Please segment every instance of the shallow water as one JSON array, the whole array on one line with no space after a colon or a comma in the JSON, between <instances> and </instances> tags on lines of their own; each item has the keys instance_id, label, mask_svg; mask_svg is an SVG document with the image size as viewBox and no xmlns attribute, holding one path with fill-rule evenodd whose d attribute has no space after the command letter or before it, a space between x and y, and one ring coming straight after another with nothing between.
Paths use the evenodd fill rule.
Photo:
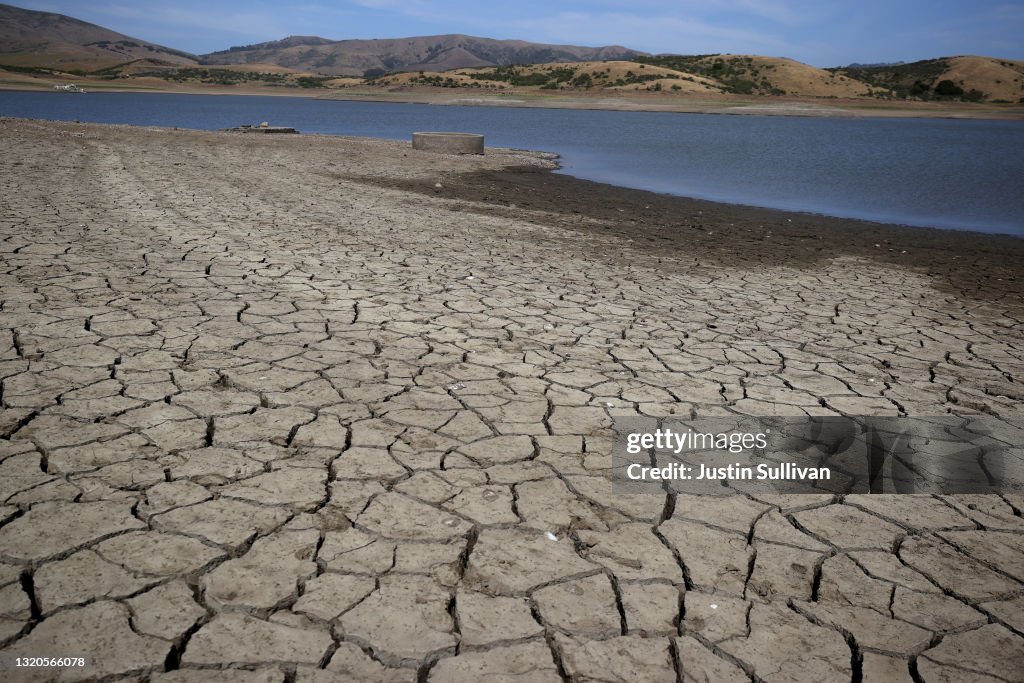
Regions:
<instances>
[{"instance_id":1,"label":"shallow water","mask_svg":"<svg viewBox=\"0 0 1024 683\"><path fill-rule=\"evenodd\" d=\"M562 155L563 172L591 180L699 198L887 222L1024 235L1024 121L745 116L356 102L278 97L119 93L58 94L54 93L0 92L0 115L64 120L213 129L266 121L307 132L408 139L413 130L455 130L485 134L489 145L553 151Z\"/></svg>"}]
</instances>

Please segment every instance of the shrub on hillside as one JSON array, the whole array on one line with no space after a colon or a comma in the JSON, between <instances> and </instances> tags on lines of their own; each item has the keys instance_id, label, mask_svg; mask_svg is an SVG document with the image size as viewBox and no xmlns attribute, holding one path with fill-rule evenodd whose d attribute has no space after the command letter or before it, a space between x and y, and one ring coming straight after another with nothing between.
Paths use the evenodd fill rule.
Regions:
<instances>
[{"instance_id":1,"label":"shrub on hillside","mask_svg":"<svg viewBox=\"0 0 1024 683\"><path fill-rule=\"evenodd\" d=\"M591 75L587 73L584 73L573 79L571 83L574 87L587 88L591 88L593 84Z\"/></svg>"}]
</instances>

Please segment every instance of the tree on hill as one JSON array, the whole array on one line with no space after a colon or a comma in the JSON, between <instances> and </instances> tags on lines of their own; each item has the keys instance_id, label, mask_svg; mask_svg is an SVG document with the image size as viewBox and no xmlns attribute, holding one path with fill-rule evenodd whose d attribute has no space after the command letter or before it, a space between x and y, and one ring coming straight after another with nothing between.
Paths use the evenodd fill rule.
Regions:
<instances>
[{"instance_id":1,"label":"tree on hill","mask_svg":"<svg viewBox=\"0 0 1024 683\"><path fill-rule=\"evenodd\" d=\"M944 79L939 82L935 87L935 94L944 97L959 97L964 95L964 90L953 82L952 80Z\"/></svg>"}]
</instances>

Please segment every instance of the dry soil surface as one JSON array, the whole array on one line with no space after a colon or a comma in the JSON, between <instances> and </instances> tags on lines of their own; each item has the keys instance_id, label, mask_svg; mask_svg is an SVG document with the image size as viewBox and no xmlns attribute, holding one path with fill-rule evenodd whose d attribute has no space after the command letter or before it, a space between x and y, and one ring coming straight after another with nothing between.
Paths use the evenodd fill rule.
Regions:
<instances>
[{"instance_id":1,"label":"dry soil surface","mask_svg":"<svg viewBox=\"0 0 1024 683\"><path fill-rule=\"evenodd\" d=\"M60 673L64 679L167 681L1015 681L1024 669L1024 500L1022 496L844 496L701 497L614 494L608 479L613 415L989 413L1023 430L1022 240L886 227L688 201L586 183L542 172L542 156L498 150L478 159L429 155L397 142L306 136L257 136L1 120L0 136L0 655L88 655L92 667ZM17 671L14 680L49 679L54 673Z\"/></svg>"}]
</instances>

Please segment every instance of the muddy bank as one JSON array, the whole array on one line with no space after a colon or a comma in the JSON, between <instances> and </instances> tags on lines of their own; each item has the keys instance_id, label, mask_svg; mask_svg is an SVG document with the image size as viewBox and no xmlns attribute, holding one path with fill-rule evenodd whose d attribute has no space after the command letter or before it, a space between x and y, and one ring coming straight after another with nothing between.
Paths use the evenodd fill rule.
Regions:
<instances>
[{"instance_id":1,"label":"muddy bank","mask_svg":"<svg viewBox=\"0 0 1024 683\"><path fill-rule=\"evenodd\" d=\"M465 210L509 219L528 211L531 219L544 224L620 240L622 246L645 254L644 265L673 268L683 263L754 269L773 266L814 267L836 258L852 257L922 273L956 295L1016 307L1024 305L1024 239L1013 236L904 226L699 200L620 187L571 177L532 164L508 168L457 173L439 172L436 178L402 179L356 175L349 176L357 182L472 203ZM605 255L622 258L622 251L612 247Z\"/></svg>"}]
</instances>

